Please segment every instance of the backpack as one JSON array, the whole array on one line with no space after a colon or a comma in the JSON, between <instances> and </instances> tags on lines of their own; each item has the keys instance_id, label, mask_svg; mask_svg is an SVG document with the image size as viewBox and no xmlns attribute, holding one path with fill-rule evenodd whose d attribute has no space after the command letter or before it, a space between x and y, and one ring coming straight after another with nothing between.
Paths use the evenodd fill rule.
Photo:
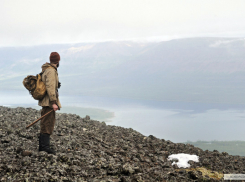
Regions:
<instances>
[{"instance_id":1,"label":"backpack","mask_svg":"<svg viewBox=\"0 0 245 182\"><path fill-rule=\"evenodd\" d=\"M36 75L37 76L29 75L25 78L24 77L23 84L24 86L29 92L35 100L42 100L46 94L46 87L44 83L41 78L41 77L43 73L42 71L41 73Z\"/></svg>"}]
</instances>

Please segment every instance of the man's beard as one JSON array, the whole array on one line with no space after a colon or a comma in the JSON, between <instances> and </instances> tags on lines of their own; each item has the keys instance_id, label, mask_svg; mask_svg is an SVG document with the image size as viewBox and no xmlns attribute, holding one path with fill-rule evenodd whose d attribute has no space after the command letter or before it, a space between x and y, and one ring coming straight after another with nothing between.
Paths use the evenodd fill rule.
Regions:
<instances>
[{"instance_id":1,"label":"man's beard","mask_svg":"<svg viewBox=\"0 0 245 182\"><path fill-rule=\"evenodd\" d=\"M58 68L59 67L59 63L55 66Z\"/></svg>"}]
</instances>

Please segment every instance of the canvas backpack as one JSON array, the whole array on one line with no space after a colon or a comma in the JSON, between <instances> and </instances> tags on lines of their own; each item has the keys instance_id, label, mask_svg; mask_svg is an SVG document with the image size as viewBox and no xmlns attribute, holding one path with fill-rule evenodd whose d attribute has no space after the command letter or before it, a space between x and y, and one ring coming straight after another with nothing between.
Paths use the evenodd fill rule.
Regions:
<instances>
[{"instance_id":1,"label":"canvas backpack","mask_svg":"<svg viewBox=\"0 0 245 182\"><path fill-rule=\"evenodd\" d=\"M46 94L46 87L44 83L41 78L43 73L44 73L45 69L44 71L40 73L35 76L31 75L28 75L25 79L24 77L23 84L24 86L29 92L35 100L42 100Z\"/></svg>"}]
</instances>

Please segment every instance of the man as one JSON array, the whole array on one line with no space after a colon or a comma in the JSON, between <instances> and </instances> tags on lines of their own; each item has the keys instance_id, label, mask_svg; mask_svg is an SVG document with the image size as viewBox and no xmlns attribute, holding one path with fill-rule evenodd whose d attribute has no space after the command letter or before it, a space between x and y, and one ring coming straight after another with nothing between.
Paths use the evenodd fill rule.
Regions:
<instances>
[{"instance_id":1,"label":"man","mask_svg":"<svg viewBox=\"0 0 245 182\"><path fill-rule=\"evenodd\" d=\"M41 115L42 116L49 112L49 111L54 110L54 111L50 113L41 120L40 127L39 147L39 151L44 151L50 154L55 154L54 150L50 148L50 136L52 133L54 129L55 121L55 111L59 110L60 107L61 109L61 105L59 100L58 89L60 87L57 69L59 66L60 59L60 55L56 52L52 52L50 55L50 63L46 63L42 65L42 81L44 82L47 91L46 94L42 100L39 100L39 105L42 106Z\"/></svg>"}]
</instances>

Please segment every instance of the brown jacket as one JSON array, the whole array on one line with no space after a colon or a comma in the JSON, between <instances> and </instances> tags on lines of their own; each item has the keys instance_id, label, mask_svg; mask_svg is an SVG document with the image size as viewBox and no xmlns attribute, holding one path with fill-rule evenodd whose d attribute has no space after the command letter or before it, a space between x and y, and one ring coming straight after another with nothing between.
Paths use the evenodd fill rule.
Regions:
<instances>
[{"instance_id":1,"label":"brown jacket","mask_svg":"<svg viewBox=\"0 0 245 182\"><path fill-rule=\"evenodd\" d=\"M38 101L40 102L37 104L40 106L48 106L52 108L52 104L57 104L60 109L61 107L61 105L59 100L58 91L57 93L59 79L58 76L58 74L56 66L54 64L46 63L43 65L42 66L42 71L44 71L44 73L42 75L42 80L46 86L47 92L43 99Z\"/></svg>"}]
</instances>

